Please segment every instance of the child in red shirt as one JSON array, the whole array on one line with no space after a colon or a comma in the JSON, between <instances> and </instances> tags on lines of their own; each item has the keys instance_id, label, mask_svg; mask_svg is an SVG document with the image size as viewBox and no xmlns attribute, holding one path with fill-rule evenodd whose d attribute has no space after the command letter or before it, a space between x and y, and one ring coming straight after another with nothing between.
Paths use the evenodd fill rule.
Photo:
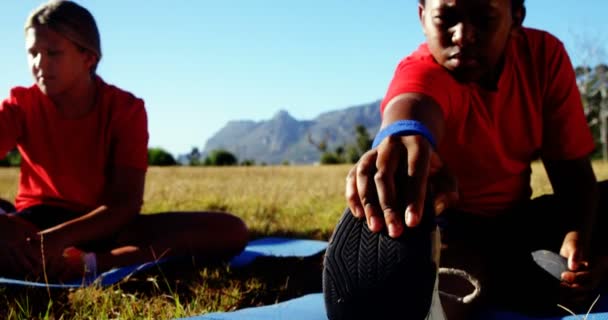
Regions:
<instances>
[{"instance_id":1,"label":"child in red shirt","mask_svg":"<svg viewBox=\"0 0 608 320\"><path fill-rule=\"evenodd\" d=\"M94 18L86 9L71 1L50 1L32 12L25 25L27 56L36 83L29 88L15 87L0 105L0 155L16 146L22 156L21 170L15 212L0 216L1 241L0 276L40 276L44 270L48 276L59 280L77 277L86 269L99 272L115 267L155 260L161 256L196 255L212 258L227 258L240 252L247 242L247 231L243 222L233 215L216 212L186 212L140 215L147 164L147 118L143 100L128 92L106 83L95 72L101 53L99 35Z\"/></svg>"},{"instance_id":2,"label":"child in red shirt","mask_svg":"<svg viewBox=\"0 0 608 320\"><path fill-rule=\"evenodd\" d=\"M594 143L584 115L573 67L561 42L547 32L521 27L526 11L522 0L420 0L418 8L420 20L427 41L399 64L382 105L383 123L378 145L362 156L347 177L346 192L349 208L345 215L365 219L370 231L384 233L406 252L419 249L421 245L404 239L421 222L427 189L433 193L442 235L441 266L461 269L480 279L482 286L479 302L487 301L530 312L561 312L556 306L558 302L574 308L591 302L593 291L606 274L605 221L606 204L602 203L598 212L598 194L608 192L608 186L602 182L599 189L589 159ZM327 296L335 295L338 300L327 300L331 318L346 311L338 305L364 292L356 292L349 296L334 292L357 285L334 274L336 266L353 264L362 270L362 255L383 256L382 245L360 249L356 263L339 248L350 246L367 232L347 230L346 223L341 221L328 250L329 267L325 283ZM541 157L556 195L530 200L530 163ZM567 263L567 269L554 279L533 261L532 251L546 249L559 253ZM470 319L476 309L442 300L449 319ZM416 278L426 278L422 273L403 276L403 297L418 286ZM418 305L424 314L432 317L430 297ZM395 310L407 317L409 308L403 298ZM375 266L380 274L393 267L379 260ZM360 289L370 292L388 292L388 287ZM383 308L370 302L370 310ZM433 285L432 281L419 287L423 289ZM595 227L605 230L593 233ZM352 302L360 306L366 302Z\"/></svg>"}]
</instances>

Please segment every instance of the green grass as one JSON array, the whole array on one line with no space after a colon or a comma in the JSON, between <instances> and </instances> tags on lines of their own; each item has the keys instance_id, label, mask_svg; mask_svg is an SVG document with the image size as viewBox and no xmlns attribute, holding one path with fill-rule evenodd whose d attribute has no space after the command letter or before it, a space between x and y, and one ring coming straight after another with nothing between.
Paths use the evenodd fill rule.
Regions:
<instances>
[{"instance_id":1,"label":"green grass","mask_svg":"<svg viewBox=\"0 0 608 320\"><path fill-rule=\"evenodd\" d=\"M274 303L312 292L320 292L321 255L307 259L288 259L277 266L271 259L260 259L248 268L232 269L221 265L209 266L193 260L187 267L166 265L162 271L152 270L108 288L89 288L74 290L52 290L28 288L0 287L0 314L9 319L166 319L196 315L213 311L224 311ZM283 235L314 239L327 240L344 208L344 181L350 166L269 166L263 167L205 168L178 167L172 168L151 168L148 173L145 196L144 213L187 210L220 210L232 212L245 220L252 232L252 237ZM0 198L13 199L16 192L18 169L0 169ZM535 163L532 182L535 196L552 191L540 165ZM608 179L608 163L596 162L594 166L599 179Z\"/></svg>"}]
</instances>

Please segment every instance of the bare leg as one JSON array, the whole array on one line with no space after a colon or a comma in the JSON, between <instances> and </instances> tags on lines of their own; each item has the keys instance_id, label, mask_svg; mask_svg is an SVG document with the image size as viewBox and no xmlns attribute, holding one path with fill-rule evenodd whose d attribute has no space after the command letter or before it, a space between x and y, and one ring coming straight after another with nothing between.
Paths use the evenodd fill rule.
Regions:
<instances>
[{"instance_id":1,"label":"bare leg","mask_svg":"<svg viewBox=\"0 0 608 320\"><path fill-rule=\"evenodd\" d=\"M119 246L109 252L97 254L99 272L116 267L145 262L153 261L162 257L177 256L197 256L214 260L221 259L227 259L241 252L244 248L248 240L247 228L241 219L230 214L218 212L174 212L146 215L140 215L137 219L118 234L116 241Z\"/></svg>"}]
</instances>

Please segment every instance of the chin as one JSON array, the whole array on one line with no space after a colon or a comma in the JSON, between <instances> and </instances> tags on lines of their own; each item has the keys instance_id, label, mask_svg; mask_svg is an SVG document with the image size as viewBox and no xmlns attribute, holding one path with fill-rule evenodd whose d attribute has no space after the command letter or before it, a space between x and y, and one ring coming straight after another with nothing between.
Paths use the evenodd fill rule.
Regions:
<instances>
[{"instance_id":1,"label":"chin","mask_svg":"<svg viewBox=\"0 0 608 320\"><path fill-rule=\"evenodd\" d=\"M452 73L457 81L463 83L471 83L478 82L480 79L481 78L473 74L465 73L452 72Z\"/></svg>"},{"instance_id":2,"label":"chin","mask_svg":"<svg viewBox=\"0 0 608 320\"><path fill-rule=\"evenodd\" d=\"M47 95L48 95L48 87L44 85L38 83L37 86L41 92Z\"/></svg>"},{"instance_id":3,"label":"chin","mask_svg":"<svg viewBox=\"0 0 608 320\"><path fill-rule=\"evenodd\" d=\"M52 86L42 84L38 83L37 85L41 92L48 96L52 96L58 93L58 90Z\"/></svg>"},{"instance_id":4,"label":"chin","mask_svg":"<svg viewBox=\"0 0 608 320\"><path fill-rule=\"evenodd\" d=\"M450 70L450 71L454 77L458 82L464 83L468 83L479 82L483 78L483 74L484 74L481 70L477 69L457 68L459 69Z\"/></svg>"}]
</instances>

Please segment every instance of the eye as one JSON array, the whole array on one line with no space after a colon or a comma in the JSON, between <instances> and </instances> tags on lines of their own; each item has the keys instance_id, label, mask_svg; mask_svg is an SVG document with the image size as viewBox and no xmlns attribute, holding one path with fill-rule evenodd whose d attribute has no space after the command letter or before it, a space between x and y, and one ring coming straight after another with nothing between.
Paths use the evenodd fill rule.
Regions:
<instances>
[{"instance_id":1,"label":"eye","mask_svg":"<svg viewBox=\"0 0 608 320\"><path fill-rule=\"evenodd\" d=\"M479 26L485 27L490 26L497 20L497 16L496 15L484 14L486 15L481 14L483 15L479 15L474 19L474 23Z\"/></svg>"},{"instance_id":2,"label":"eye","mask_svg":"<svg viewBox=\"0 0 608 320\"><path fill-rule=\"evenodd\" d=\"M51 57L57 56L61 55L62 51L53 49L49 49L48 51L47 49L47 55Z\"/></svg>"},{"instance_id":3,"label":"eye","mask_svg":"<svg viewBox=\"0 0 608 320\"><path fill-rule=\"evenodd\" d=\"M433 17L434 23L438 25L439 26L445 27L449 27L454 25L457 23L455 15L451 14L439 14L434 16Z\"/></svg>"}]
</instances>

